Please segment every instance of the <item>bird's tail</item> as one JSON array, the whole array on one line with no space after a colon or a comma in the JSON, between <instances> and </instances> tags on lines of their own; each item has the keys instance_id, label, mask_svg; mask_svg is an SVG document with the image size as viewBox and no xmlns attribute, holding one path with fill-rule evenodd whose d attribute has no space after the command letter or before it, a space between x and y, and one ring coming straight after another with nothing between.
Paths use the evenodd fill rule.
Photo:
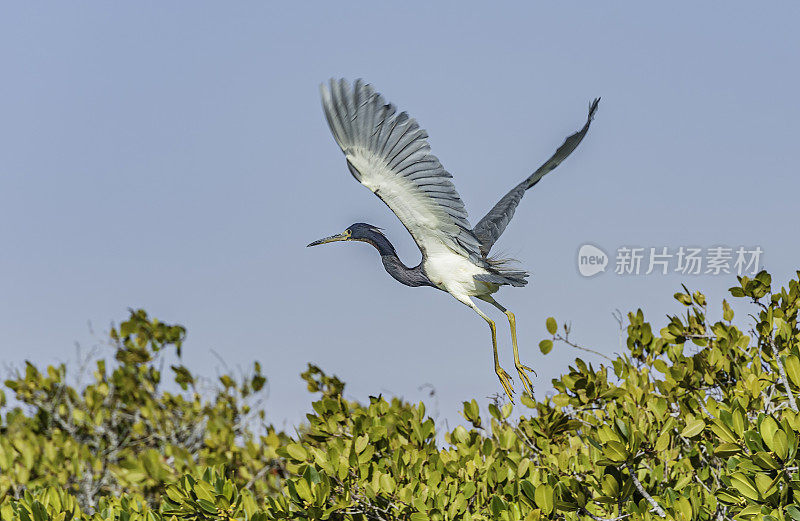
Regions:
<instances>
[{"instance_id":1,"label":"bird's tail","mask_svg":"<svg viewBox=\"0 0 800 521\"><path fill-rule=\"evenodd\" d=\"M527 271L517 268L515 265L518 261L508 258L491 257L486 259L490 266L491 273L487 274L475 275L475 279L480 281L503 285L510 285L518 287L526 285L528 281L525 279L530 275Z\"/></svg>"}]
</instances>

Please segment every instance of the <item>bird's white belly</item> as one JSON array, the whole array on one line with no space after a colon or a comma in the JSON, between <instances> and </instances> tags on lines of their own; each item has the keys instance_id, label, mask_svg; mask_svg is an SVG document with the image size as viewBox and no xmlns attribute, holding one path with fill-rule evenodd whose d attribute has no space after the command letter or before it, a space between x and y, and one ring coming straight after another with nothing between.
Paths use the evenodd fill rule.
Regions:
<instances>
[{"instance_id":1,"label":"bird's white belly","mask_svg":"<svg viewBox=\"0 0 800 521\"><path fill-rule=\"evenodd\" d=\"M439 288L449 292L455 296L468 296L487 295L495 292L499 289L499 285L475 280L475 275L489 273L485 269L475 265L466 258L443 246L433 251L428 251L423 267L429 279Z\"/></svg>"}]
</instances>

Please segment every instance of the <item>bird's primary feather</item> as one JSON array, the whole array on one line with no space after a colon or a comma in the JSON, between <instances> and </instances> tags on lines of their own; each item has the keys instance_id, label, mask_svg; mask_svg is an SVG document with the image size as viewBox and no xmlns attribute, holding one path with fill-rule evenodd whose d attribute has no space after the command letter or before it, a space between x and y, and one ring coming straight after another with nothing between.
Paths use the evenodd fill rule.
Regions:
<instances>
[{"instance_id":1,"label":"bird's primary feather","mask_svg":"<svg viewBox=\"0 0 800 521\"><path fill-rule=\"evenodd\" d=\"M370 87L358 80L351 86L343 80L331 80L328 87L322 86L321 90L324 112L335 139L345 154L351 174L385 202L408 230L424 254L438 243L443 243L455 251L480 264L486 263L480 253L480 244L472 232L464 205L450 180L451 176L430 152L426 132L405 113L396 114L396 109Z\"/></svg>"},{"instance_id":2,"label":"bird's primary feather","mask_svg":"<svg viewBox=\"0 0 800 521\"><path fill-rule=\"evenodd\" d=\"M473 231L481 244L480 249L484 255L488 255L493 245L500 237L513 216L518 205L526 191L540 181L542 177L554 169L575 150L587 133L601 98L596 98L590 106L586 123L579 131L569 136L550 158L532 174L511 190L478 222Z\"/></svg>"}]
</instances>

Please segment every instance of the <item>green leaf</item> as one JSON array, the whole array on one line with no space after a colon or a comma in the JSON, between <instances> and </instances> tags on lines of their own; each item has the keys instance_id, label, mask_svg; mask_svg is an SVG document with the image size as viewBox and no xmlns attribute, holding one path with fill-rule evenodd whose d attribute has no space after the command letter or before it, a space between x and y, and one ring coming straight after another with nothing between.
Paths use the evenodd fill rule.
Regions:
<instances>
[{"instance_id":1,"label":"green leaf","mask_svg":"<svg viewBox=\"0 0 800 521\"><path fill-rule=\"evenodd\" d=\"M170 500L174 501L174 502L179 504L186 500L186 496L184 492L176 485L171 485L166 488L166 494Z\"/></svg>"},{"instance_id":2,"label":"green leaf","mask_svg":"<svg viewBox=\"0 0 800 521\"><path fill-rule=\"evenodd\" d=\"M787 374L789 378L796 386L800 387L800 359L795 355L787 355L784 360L784 364Z\"/></svg>"},{"instance_id":3,"label":"green leaf","mask_svg":"<svg viewBox=\"0 0 800 521\"><path fill-rule=\"evenodd\" d=\"M699 434L704 430L705 426L705 422L701 419L695 419L687 422L686 427L681 431L681 436L688 438L694 437Z\"/></svg>"},{"instance_id":4,"label":"green leaf","mask_svg":"<svg viewBox=\"0 0 800 521\"><path fill-rule=\"evenodd\" d=\"M356 453L359 454L364 451L367 446L369 442L369 437L365 434L355 439L354 448Z\"/></svg>"},{"instance_id":5,"label":"green leaf","mask_svg":"<svg viewBox=\"0 0 800 521\"><path fill-rule=\"evenodd\" d=\"M611 440L606 443L604 449L604 455L609 459L614 462L625 462L628 458L628 453L627 449L624 444L620 442Z\"/></svg>"},{"instance_id":6,"label":"green leaf","mask_svg":"<svg viewBox=\"0 0 800 521\"><path fill-rule=\"evenodd\" d=\"M739 453L743 450L738 444L734 443L722 443L714 449L714 454L720 457L725 458Z\"/></svg>"},{"instance_id":7,"label":"green leaf","mask_svg":"<svg viewBox=\"0 0 800 521\"><path fill-rule=\"evenodd\" d=\"M527 407L532 409L536 409L537 405L537 402L526 393L523 393L520 398L521 403Z\"/></svg>"},{"instance_id":8,"label":"green leaf","mask_svg":"<svg viewBox=\"0 0 800 521\"><path fill-rule=\"evenodd\" d=\"M553 486L545 484L541 484L535 488L535 503L547 516L553 511L555 499Z\"/></svg>"},{"instance_id":9,"label":"green leaf","mask_svg":"<svg viewBox=\"0 0 800 521\"><path fill-rule=\"evenodd\" d=\"M527 480L522 480L520 484L520 488L525 496L532 501L535 501L535 488L531 482Z\"/></svg>"},{"instance_id":10,"label":"green leaf","mask_svg":"<svg viewBox=\"0 0 800 521\"><path fill-rule=\"evenodd\" d=\"M544 339L546 340L542 340L539 344L539 347L541 352L546 355L547 354L552 350L553 346L553 341L549 339Z\"/></svg>"},{"instance_id":11,"label":"green leaf","mask_svg":"<svg viewBox=\"0 0 800 521\"><path fill-rule=\"evenodd\" d=\"M396 484L393 478L388 474L381 474L379 481L381 490L388 494L392 494L396 488Z\"/></svg>"},{"instance_id":12,"label":"green leaf","mask_svg":"<svg viewBox=\"0 0 800 521\"><path fill-rule=\"evenodd\" d=\"M470 481L463 486L462 492L467 500L472 497L476 493L477 488L474 482ZM523 486L524 484L526 482L523 482ZM524 491L524 486L523 489Z\"/></svg>"},{"instance_id":13,"label":"green leaf","mask_svg":"<svg viewBox=\"0 0 800 521\"><path fill-rule=\"evenodd\" d=\"M771 454L763 451L758 451L751 456L751 461L763 469L770 470L777 470L781 468L781 466Z\"/></svg>"},{"instance_id":14,"label":"green leaf","mask_svg":"<svg viewBox=\"0 0 800 521\"><path fill-rule=\"evenodd\" d=\"M295 489L298 495L305 501L311 503L313 502L313 498L310 487L307 481L303 479L295 481Z\"/></svg>"},{"instance_id":15,"label":"green leaf","mask_svg":"<svg viewBox=\"0 0 800 521\"><path fill-rule=\"evenodd\" d=\"M773 437L772 444L770 447L777 457L782 460L786 460L789 452L789 443L788 438L786 434L782 429L778 429Z\"/></svg>"},{"instance_id":16,"label":"green leaf","mask_svg":"<svg viewBox=\"0 0 800 521\"><path fill-rule=\"evenodd\" d=\"M218 512L217 508L214 503L204 499L198 499L197 502L198 504L204 511L214 515L216 515Z\"/></svg>"},{"instance_id":17,"label":"green leaf","mask_svg":"<svg viewBox=\"0 0 800 521\"><path fill-rule=\"evenodd\" d=\"M555 335L557 331L558 327L557 321L552 317L548 317L546 320L546 328L548 332L552 335Z\"/></svg>"},{"instance_id":18,"label":"green leaf","mask_svg":"<svg viewBox=\"0 0 800 521\"><path fill-rule=\"evenodd\" d=\"M619 483L614 476L606 473L602 480L601 488L604 494L612 498L616 498L619 493Z\"/></svg>"},{"instance_id":19,"label":"green leaf","mask_svg":"<svg viewBox=\"0 0 800 521\"><path fill-rule=\"evenodd\" d=\"M477 401L473 399L469 402L463 402L463 413L465 418L473 424L478 429L481 425L480 414L479 407Z\"/></svg>"},{"instance_id":20,"label":"green leaf","mask_svg":"<svg viewBox=\"0 0 800 521\"><path fill-rule=\"evenodd\" d=\"M45 508L38 500L34 500L31 506L32 512L34 517L34 521L49 521L49 517Z\"/></svg>"},{"instance_id":21,"label":"green leaf","mask_svg":"<svg viewBox=\"0 0 800 521\"><path fill-rule=\"evenodd\" d=\"M773 447L773 443L775 434L779 428L777 423L771 416L766 416L762 421L759 427L759 432L763 441L769 449L774 451Z\"/></svg>"},{"instance_id":22,"label":"green leaf","mask_svg":"<svg viewBox=\"0 0 800 521\"><path fill-rule=\"evenodd\" d=\"M735 504L740 502L740 498L738 494L737 495L733 489L720 489L715 494L717 498L721 501L725 503L731 504Z\"/></svg>"},{"instance_id":23,"label":"green leaf","mask_svg":"<svg viewBox=\"0 0 800 521\"><path fill-rule=\"evenodd\" d=\"M671 438L670 431L665 431L661 433L657 439L654 448L658 452L668 449Z\"/></svg>"},{"instance_id":24,"label":"green leaf","mask_svg":"<svg viewBox=\"0 0 800 521\"><path fill-rule=\"evenodd\" d=\"M490 502L490 508L495 518L498 518L503 511L507 509L507 504L503 499L496 495L492 495Z\"/></svg>"},{"instance_id":25,"label":"green leaf","mask_svg":"<svg viewBox=\"0 0 800 521\"><path fill-rule=\"evenodd\" d=\"M739 512L737 518L742 519L746 519L750 516L754 516L761 513L762 505L758 504L752 504L747 506ZM764 516L761 521L774 521L768 518L771 516Z\"/></svg>"},{"instance_id":26,"label":"green leaf","mask_svg":"<svg viewBox=\"0 0 800 521\"><path fill-rule=\"evenodd\" d=\"M193 490L198 499L205 500L213 504L215 500L215 494L210 484L205 481L198 481L193 488Z\"/></svg>"},{"instance_id":27,"label":"green leaf","mask_svg":"<svg viewBox=\"0 0 800 521\"><path fill-rule=\"evenodd\" d=\"M744 411L740 408L736 408L731 415L731 426L737 435L742 436L744 431Z\"/></svg>"},{"instance_id":28,"label":"green leaf","mask_svg":"<svg viewBox=\"0 0 800 521\"><path fill-rule=\"evenodd\" d=\"M675 503L675 509L681 514L683 519L692 519L692 507L690 502L684 497L680 497Z\"/></svg>"},{"instance_id":29,"label":"green leaf","mask_svg":"<svg viewBox=\"0 0 800 521\"><path fill-rule=\"evenodd\" d=\"M723 299L723 319L728 322L732 320L734 316L734 313L732 309L726 300Z\"/></svg>"},{"instance_id":30,"label":"green leaf","mask_svg":"<svg viewBox=\"0 0 800 521\"><path fill-rule=\"evenodd\" d=\"M711 429L722 441L729 443L735 443L738 441L736 437L733 433L723 421L719 418L715 418L712 422Z\"/></svg>"},{"instance_id":31,"label":"green leaf","mask_svg":"<svg viewBox=\"0 0 800 521\"><path fill-rule=\"evenodd\" d=\"M286 446L286 450L290 457L296 460L304 461L308 458L308 454L306 450L299 443L293 443Z\"/></svg>"},{"instance_id":32,"label":"green leaf","mask_svg":"<svg viewBox=\"0 0 800 521\"><path fill-rule=\"evenodd\" d=\"M730 476L731 485L740 493L747 498L756 501L760 498L758 491L755 486L754 483L741 472L737 472Z\"/></svg>"},{"instance_id":33,"label":"green leaf","mask_svg":"<svg viewBox=\"0 0 800 521\"><path fill-rule=\"evenodd\" d=\"M782 476L778 475L777 479L771 478L767 474L761 473L755 473L755 482L756 486L762 497L767 497L771 495L776 490L775 486L780 479L782 479Z\"/></svg>"},{"instance_id":34,"label":"green leaf","mask_svg":"<svg viewBox=\"0 0 800 521\"><path fill-rule=\"evenodd\" d=\"M744 292L742 288L740 287L732 287L728 289L732 296L737 297L744 297Z\"/></svg>"}]
</instances>

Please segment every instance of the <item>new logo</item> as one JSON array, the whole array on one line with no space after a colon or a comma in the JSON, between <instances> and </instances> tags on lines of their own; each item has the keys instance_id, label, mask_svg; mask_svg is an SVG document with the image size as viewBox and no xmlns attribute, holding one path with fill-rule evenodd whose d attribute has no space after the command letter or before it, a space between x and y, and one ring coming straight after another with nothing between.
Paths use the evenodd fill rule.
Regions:
<instances>
[{"instance_id":1,"label":"new logo","mask_svg":"<svg viewBox=\"0 0 800 521\"><path fill-rule=\"evenodd\" d=\"M602 249L590 244L583 244L578 251L578 269L580 274L586 277L590 277L604 271L609 261L608 256Z\"/></svg>"}]
</instances>

